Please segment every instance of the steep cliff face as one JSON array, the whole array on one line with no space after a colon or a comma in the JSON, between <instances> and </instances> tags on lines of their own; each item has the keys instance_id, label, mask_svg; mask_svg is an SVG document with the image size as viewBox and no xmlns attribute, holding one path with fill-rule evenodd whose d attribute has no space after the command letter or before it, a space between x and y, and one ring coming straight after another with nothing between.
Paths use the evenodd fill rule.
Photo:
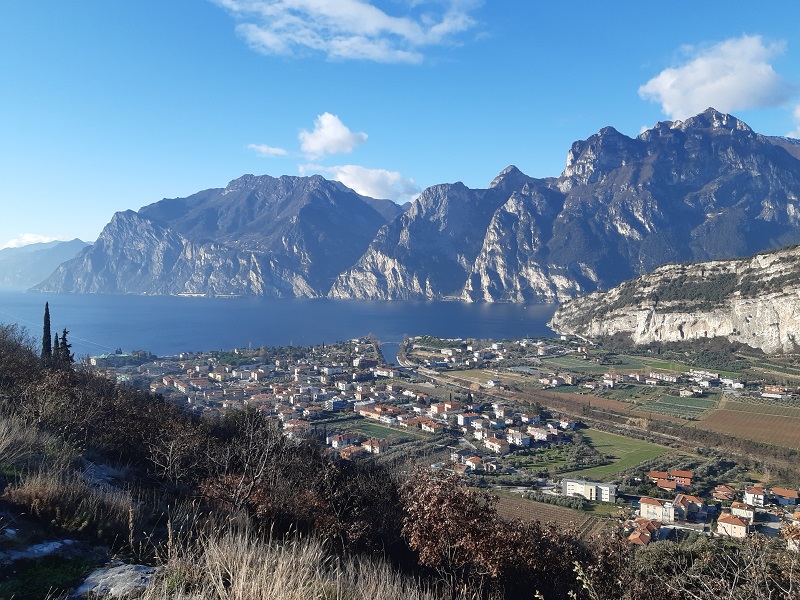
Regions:
<instances>
[{"instance_id":1,"label":"steep cliff face","mask_svg":"<svg viewBox=\"0 0 800 600\"><path fill-rule=\"evenodd\" d=\"M65 291L81 293L196 294L226 295L233 294L279 297L314 297L326 294L334 278L361 256L385 220L382 214L400 214L403 209L389 201L365 199L343 185L318 177L273 177L247 175L231 182L226 188L207 190L186 198L169 199L144 207L137 213L130 211L116 214L91 249L74 260L64 264L49 278L35 288L42 291Z\"/></svg>"},{"instance_id":2,"label":"steep cliff face","mask_svg":"<svg viewBox=\"0 0 800 600\"><path fill-rule=\"evenodd\" d=\"M503 201L503 196L491 190L472 190L460 183L433 186L425 190L406 213L383 227L362 257L354 265L337 278L329 295L338 298L404 299L426 299L458 296L482 244L484 234L494 212Z\"/></svg>"},{"instance_id":3,"label":"steep cliff face","mask_svg":"<svg viewBox=\"0 0 800 600\"><path fill-rule=\"evenodd\" d=\"M462 299L469 300L523 302L563 299L571 297L581 291L581 286L571 274L548 262L548 249L546 244L552 231L554 222L563 208L563 195L538 181L524 182L519 191L513 190L509 198L493 215L486 232L481 249L473 264L462 292Z\"/></svg>"},{"instance_id":4,"label":"steep cliff face","mask_svg":"<svg viewBox=\"0 0 800 600\"><path fill-rule=\"evenodd\" d=\"M626 282L606 292L598 292L561 304L549 325L557 331L591 337L627 333L636 344L690 340L702 338L723 337L759 348L768 353L800 351L800 247L795 246L778 251L760 254L746 259L662 266L650 274Z\"/></svg>"},{"instance_id":5,"label":"steep cliff face","mask_svg":"<svg viewBox=\"0 0 800 600\"><path fill-rule=\"evenodd\" d=\"M382 232L359 262L336 281L331 293L337 297L386 298L454 296L473 301L535 301L561 299L613 285L669 262L703 260L745 255L768 248L800 242L800 161L787 150L794 144L758 135L738 119L710 109L686 121L662 123L632 139L609 127L570 148L565 169L560 178L534 179L509 166L486 190L459 189L460 202L441 186L426 191L410 212Z\"/></svg>"},{"instance_id":6,"label":"steep cliff face","mask_svg":"<svg viewBox=\"0 0 800 600\"><path fill-rule=\"evenodd\" d=\"M34 287L37 292L68 290L78 293L152 294L161 295L196 294L227 295L266 295L280 297L304 296L312 295L313 291L301 277L250 252L236 250L211 242L198 244L131 211L115 214L94 245L72 260L63 264L44 282Z\"/></svg>"}]
</instances>

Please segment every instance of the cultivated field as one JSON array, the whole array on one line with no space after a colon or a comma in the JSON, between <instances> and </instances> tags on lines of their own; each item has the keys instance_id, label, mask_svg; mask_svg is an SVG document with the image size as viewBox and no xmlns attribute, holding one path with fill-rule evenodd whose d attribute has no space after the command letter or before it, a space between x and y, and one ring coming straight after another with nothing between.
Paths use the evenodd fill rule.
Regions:
<instances>
[{"instance_id":1,"label":"cultivated field","mask_svg":"<svg viewBox=\"0 0 800 600\"><path fill-rule=\"evenodd\" d=\"M588 468L565 474L566 476L597 480L613 479L616 474L632 467L642 462L654 459L669 451L669 448L641 440L614 434L594 429L587 429L580 432L596 450L612 458L611 464Z\"/></svg>"},{"instance_id":2,"label":"cultivated field","mask_svg":"<svg viewBox=\"0 0 800 600\"><path fill-rule=\"evenodd\" d=\"M765 443L792 448L800 448L800 416L787 416L766 411L787 410L798 410L791 407L783 407L765 404L736 403L730 402L723 408L715 410L703 420L692 425L699 428ZM743 405L747 410L741 410Z\"/></svg>"},{"instance_id":3,"label":"cultivated field","mask_svg":"<svg viewBox=\"0 0 800 600\"><path fill-rule=\"evenodd\" d=\"M696 419L717 405L716 400L709 398L684 398L666 395L662 395L656 399L643 403L638 406L638 410L643 412L654 413L661 415L670 415L675 417Z\"/></svg>"},{"instance_id":4,"label":"cultivated field","mask_svg":"<svg viewBox=\"0 0 800 600\"><path fill-rule=\"evenodd\" d=\"M605 526L606 522L582 511L534 501L505 494L498 494L499 499L498 506L498 514L507 519L519 519L523 521L539 521L543 523L551 522L563 527L575 527L580 537L586 538L598 532Z\"/></svg>"}]
</instances>

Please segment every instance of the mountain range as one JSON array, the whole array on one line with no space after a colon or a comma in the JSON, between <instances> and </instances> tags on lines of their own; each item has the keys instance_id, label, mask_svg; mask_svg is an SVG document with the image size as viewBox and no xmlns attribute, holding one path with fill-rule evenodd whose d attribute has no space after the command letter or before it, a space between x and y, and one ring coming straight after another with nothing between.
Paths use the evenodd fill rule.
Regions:
<instances>
[{"instance_id":1,"label":"mountain range","mask_svg":"<svg viewBox=\"0 0 800 600\"><path fill-rule=\"evenodd\" d=\"M47 277L62 263L74 257L82 250L91 246L77 238L70 241L58 241L28 244L20 247L0 249L0 288L5 289L24 290L40 282Z\"/></svg>"},{"instance_id":2,"label":"mountain range","mask_svg":"<svg viewBox=\"0 0 800 600\"><path fill-rule=\"evenodd\" d=\"M683 121L663 122L631 139L608 126L569 148L565 169L559 177L532 178L510 165L485 189L471 189L459 182L429 186L409 207L365 197L323 177L274 177L245 175L222 188L202 191L187 198L166 199L138 210L115 214L95 243L34 288L40 291L94 293L255 295L277 297L323 297L369 299L458 299L468 301L531 302L561 300L610 287L667 263L737 257L800 242L800 146L795 139L761 136L737 118L711 109Z\"/></svg>"}]
</instances>

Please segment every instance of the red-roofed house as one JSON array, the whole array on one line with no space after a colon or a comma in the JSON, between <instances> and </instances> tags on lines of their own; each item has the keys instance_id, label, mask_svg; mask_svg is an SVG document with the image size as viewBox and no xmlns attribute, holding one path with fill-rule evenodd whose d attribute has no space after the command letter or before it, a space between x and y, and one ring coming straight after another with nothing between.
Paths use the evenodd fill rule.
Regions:
<instances>
[{"instance_id":1,"label":"red-roofed house","mask_svg":"<svg viewBox=\"0 0 800 600\"><path fill-rule=\"evenodd\" d=\"M737 539L744 539L749 532L749 520L741 517L737 517L728 513L724 513L718 518L717 525L717 532L721 535L725 535Z\"/></svg>"},{"instance_id":2,"label":"red-roofed house","mask_svg":"<svg viewBox=\"0 0 800 600\"><path fill-rule=\"evenodd\" d=\"M670 469L668 472L670 480L675 481L680 488L689 487L692 483L692 479L694 475L692 471L683 470L675 469Z\"/></svg>"},{"instance_id":3,"label":"red-roofed house","mask_svg":"<svg viewBox=\"0 0 800 600\"><path fill-rule=\"evenodd\" d=\"M717 500L728 501L732 500L734 497L736 492L735 488L728 485L719 485L714 488L712 493L712 497Z\"/></svg>"},{"instance_id":4,"label":"red-roofed house","mask_svg":"<svg viewBox=\"0 0 800 600\"><path fill-rule=\"evenodd\" d=\"M749 522L753 522L755 518L755 508L745 503L737 502L733 502L730 507L730 511L733 516L737 517L746 518Z\"/></svg>"},{"instance_id":5,"label":"red-roofed house","mask_svg":"<svg viewBox=\"0 0 800 600\"><path fill-rule=\"evenodd\" d=\"M672 503L662 501L647 497L640 498L640 516L646 519L658 521L664 523L672 523L674 520L674 508Z\"/></svg>"},{"instance_id":6,"label":"red-roofed house","mask_svg":"<svg viewBox=\"0 0 800 600\"><path fill-rule=\"evenodd\" d=\"M776 502L781 505L796 505L798 498L798 491L794 490L776 487L772 489L772 493L775 497Z\"/></svg>"}]
</instances>

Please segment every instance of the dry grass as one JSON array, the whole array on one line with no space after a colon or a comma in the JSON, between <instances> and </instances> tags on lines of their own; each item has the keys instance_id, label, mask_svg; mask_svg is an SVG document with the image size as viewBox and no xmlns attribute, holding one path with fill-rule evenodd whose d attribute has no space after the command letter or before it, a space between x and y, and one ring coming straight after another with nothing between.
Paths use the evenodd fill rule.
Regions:
<instances>
[{"instance_id":1,"label":"dry grass","mask_svg":"<svg viewBox=\"0 0 800 600\"><path fill-rule=\"evenodd\" d=\"M104 486L92 486L82 478L79 474L66 469L60 470L40 470L23 475L18 483L9 486L3 495L4 499L16 504L24 506L34 514L45 517L55 525L69 532L96 531L99 538L127 538L130 530L136 527L134 509L136 504L128 492Z\"/></svg>"},{"instance_id":2,"label":"dry grass","mask_svg":"<svg viewBox=\"0 0 800 600\"><path fill-rule=\"evenodd\" d=\"M384 562L364 559L340 559L330 556L318 540L293 538L277 543L261 540L247 532L237 532L229 527L225 532L205 537L194 549L180 548L142 596L142 600L210 600L214 599L237 600L433 600L436 596L422 587L417 581L400 575Z\"/></svg>"},{"instance_id":3,"label":"dry grass","mask_svg":"<svg viewBox=\"0 0 800 600\"><path fill-rule=\"evenodd\" d=\"M72 459L72 454L56 437L44 432L38 431L35 426L29 424L19 417L0 414L0 466L7 470L30 468L48 458L60 461L68 461Z\"/></svg>"}]
</instances>

